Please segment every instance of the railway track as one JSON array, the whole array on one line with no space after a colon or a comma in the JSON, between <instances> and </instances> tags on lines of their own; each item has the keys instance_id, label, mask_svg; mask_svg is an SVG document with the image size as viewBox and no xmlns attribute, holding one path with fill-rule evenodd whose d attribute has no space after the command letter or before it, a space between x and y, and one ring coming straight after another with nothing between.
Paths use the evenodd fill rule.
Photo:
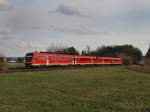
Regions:
<instances>
[{"instance_id":1,"label":"railway track","mask_svg":"<svg viewBox=\"0 0 150 112\"><path fill-rule=\"evenodd\" d=\"M39 70L39 72L43 71L43 72L47 71L56 70L67 70L78 69L91 68L95 68L100 66L54 66L54 67L40 68L36 68L28 69L24 67L12 68L7 70L1 71L0 72L1 73L9 73L24 72L38 72Z\"/></svg>"}]
</instances>

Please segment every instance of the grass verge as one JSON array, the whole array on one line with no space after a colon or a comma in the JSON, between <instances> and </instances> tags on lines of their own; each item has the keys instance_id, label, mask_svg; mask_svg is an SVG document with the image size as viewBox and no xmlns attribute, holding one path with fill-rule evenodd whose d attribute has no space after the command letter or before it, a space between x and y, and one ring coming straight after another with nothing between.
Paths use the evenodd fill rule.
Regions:
<instances>
[{"instance_id":1,"label":"grass verge","mask_svg":"<svg viewBox=\"0 0 150 112\"><path fill-rule=\"evenodd\" d=\"M44 72L15 73L9 73L0 75L0 111L3 112L150 112L150 75L143 73L126 69L122 67L99 67L95 68L68 70L55 70Z\"/></svg>"}]
</instances>

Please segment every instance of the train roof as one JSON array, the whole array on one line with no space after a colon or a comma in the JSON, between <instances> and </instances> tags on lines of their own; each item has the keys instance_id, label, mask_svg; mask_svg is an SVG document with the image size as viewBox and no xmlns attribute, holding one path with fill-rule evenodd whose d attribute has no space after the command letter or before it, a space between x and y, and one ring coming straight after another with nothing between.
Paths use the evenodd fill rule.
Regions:
<instances>
[{"instance_id":1,"label":"train roof","mask_svg":"<svg viewBox=\"0 0 150 112\"><path fill-rule=\"evenodd\" d=\"M76 55L75 58L96 58L96 56L84 56Z\"/></svg>"},{"instance_id":2,"label":"train roof","mask_svg":"<svg viewBox=\"0 0 150 112\"><path fill-rule=\"evenodd\" d=\"M120 59L122 58L114 57L104 57L92 56L88 56L74 55L60 54L51 53L47 52L40 52L34 51L36 52L31 52L26 54L26 56L29 55L43 55L54 56L58 56L69 57L82 58L97 58L98 57L100 59L113 59L111 58L116 59Z\"/></svg>"},{"instance_id":3,"label":"train roof","mask_svg":"<svg viewBox=\"0 0 150 112\"><path fill-rule=\"evenodd\" d=\"M54 54L56 53L52 54L54 53L42 52L43 53L39 52L35 52L34 55L42 55L55 56L62 56L69 57L74 55L72 55L60 54Z\"/></svg>"}]
</instances>

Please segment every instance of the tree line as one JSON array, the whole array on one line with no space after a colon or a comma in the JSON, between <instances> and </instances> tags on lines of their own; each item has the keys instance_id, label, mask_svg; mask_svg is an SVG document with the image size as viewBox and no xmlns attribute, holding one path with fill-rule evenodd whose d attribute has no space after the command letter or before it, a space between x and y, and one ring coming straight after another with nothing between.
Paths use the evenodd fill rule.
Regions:
<instances>
[{"instance_id":1,"label":"tree line","mask_svg":"<svg viewBox=\"0 0 150 112\"><path fill-rule=\"evenodd\" d=\"M74 55L91 56L108 57L119 57L123 59L124 64L135 64L139 63L141 59L143 56L143 55L140 49L137 48L131 45L119 45L105 46L97 47L97 49L95 50L91 50L90 46L87 45L86 49L81 51L81 53L79 53L79 49L78 51L75 47L71 46L73 47L65 47L49 46L49 47L47 51L50 53L66 54L70 55Z\"/></svg>"},{"instance_id":2,"label":"tree line","mask_svg":"<svg viewBox=\"0 0 150 112\"><path fill-rule=\"evenodd\" d=\"M143 61L141 61L143 65L150 66L150 46L145 56L142 60Z\"/></svg>"}]
</instances>

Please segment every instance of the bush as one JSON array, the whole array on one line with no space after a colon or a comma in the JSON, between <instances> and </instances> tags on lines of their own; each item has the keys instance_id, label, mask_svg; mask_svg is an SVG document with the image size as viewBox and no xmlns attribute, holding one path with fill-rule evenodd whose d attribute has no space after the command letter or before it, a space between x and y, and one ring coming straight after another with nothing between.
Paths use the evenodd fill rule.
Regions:
<instances>
[{"instance_id":1,"label":"bush","mask_svg":"<svg viewBox=\"0 0 150 112\"><path fill-rule=\"evenodd\" d=\"M131 57L125 57L127 58L123 58L122 63L123 61L123 65L132 65L133 63L133 61Z\"/></svg>"},{"instance_id":2,"label":"bush","mask_svg":"<svg viewBox=\"0 0 150 112\"><path fill-rule=\"evenodd\" d=\"M6 61L4 57L0 57L0 71L6 70L7 69L6 65Z\"/></svg>"},{"instance_id":3,"label":"bush","mask_svg":"<svg viewBox=\"0 0 150 112\"><path fill-rule=\"evenodd\" d=\"M144 66L150 66L150 59L145 57L144 57L141 62Z\"/></svg>"},{"instance_id":4,"label":"bush","mask_svg":"<svg viewBox=\"0 0 150 112\"><path fill-rule=\"evenodd\" d=\"M150 47L147 52L145 57L149 59L150 59Z\"/></svg>"}]
</instances>

